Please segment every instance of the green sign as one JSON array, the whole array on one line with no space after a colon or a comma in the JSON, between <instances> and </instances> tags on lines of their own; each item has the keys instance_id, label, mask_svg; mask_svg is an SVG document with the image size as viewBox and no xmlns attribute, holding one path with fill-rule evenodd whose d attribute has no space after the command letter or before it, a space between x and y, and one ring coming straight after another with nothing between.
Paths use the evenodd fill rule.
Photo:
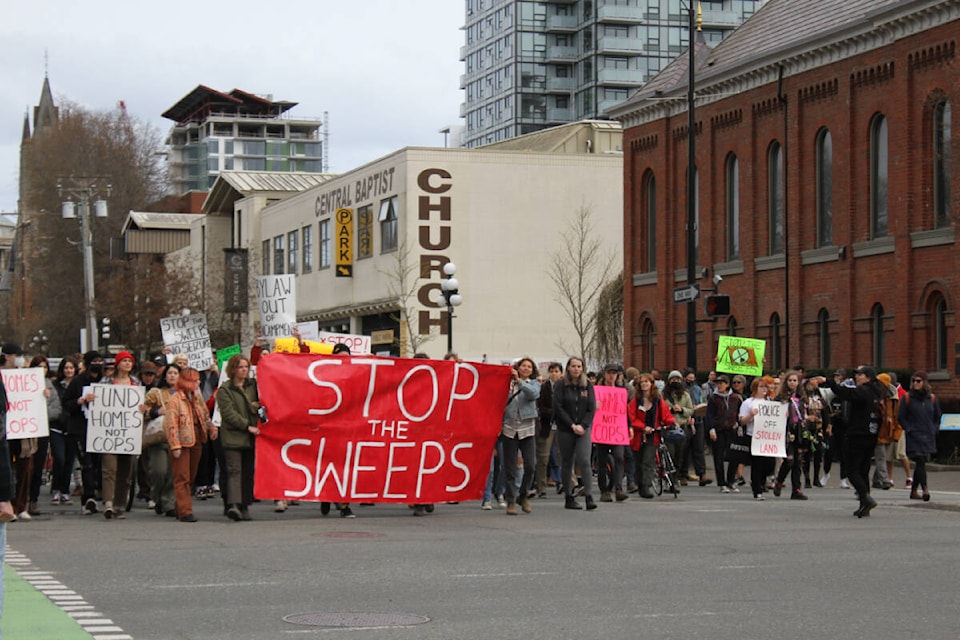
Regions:
<instances>
[{"instance_id":1,"label":"green sign","mask_svg":"<svg viewBox=\"0 0 960 640\"><path fill-rule=\"evenodd\" d=\"M225 362L234 355L241 354L241 348L239 344L236 344L217 351L216 353L218 369L222 370Z\"/></svg>"},{"instance_id":2,"label":"green sign","mask_svg":"<svg viewBox=\"0 0 960 640\"><path fill-rule=\"evenodd\" d=\"M763 361L765 353L765 340L732 336L721 336L719 340L716 371L724 373L739 374L754 376L761 375L763 370Z\"/></svg>"}]
</instances>

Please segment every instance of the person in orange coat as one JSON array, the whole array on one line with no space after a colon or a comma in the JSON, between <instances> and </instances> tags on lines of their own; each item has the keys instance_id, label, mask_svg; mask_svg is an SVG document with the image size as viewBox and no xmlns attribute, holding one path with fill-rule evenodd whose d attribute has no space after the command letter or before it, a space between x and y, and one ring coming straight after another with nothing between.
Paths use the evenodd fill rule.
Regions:
<instances>
[{"instance_id":1,"label":"person in orange coat","mask_svg":"<svg viewBox=\"0 0 960 640\"><path fill-rule=\"evenodd\" d=\"M209 439L217 440L219 430L212 423L202 394L198 392L199 373L196 369L187 367L183 370L177 381L177 391L168 402L164 419L164 427L171 458L171 467L173 475L176 510L178 519L183 522L197 522L192 510L191 487L196 475L202 451L202 445Z\"/></svg>"},{"instance_id":2,"label":"person in orange coat","mask_svg":"<svg viewBox=\"0 0 960 640\"><path fill-rule=\"evenodd\" d=\"M635 458L637 462L637 475L640 479L639 490L641 498L652 499L653 495L651 489L655 473L655 450L659 446L661 429L675 425L675 420L668 403L661 398L655 380L650 373L641 373L636 380L637 392L634 400L628 403L627 411L630 426L631 448L639 453Z\"/></svg>"}]
</instances>

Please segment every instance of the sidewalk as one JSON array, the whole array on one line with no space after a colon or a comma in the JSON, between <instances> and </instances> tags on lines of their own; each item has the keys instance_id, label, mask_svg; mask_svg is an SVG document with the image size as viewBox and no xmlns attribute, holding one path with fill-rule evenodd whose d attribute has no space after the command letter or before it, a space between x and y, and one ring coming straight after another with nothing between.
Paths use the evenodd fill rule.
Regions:
<instances>
[{"instance_id":1,"label":"sidewalk","mask_svg":"<svg viewBox=\"0 0 960 640\"><path fill-rule=\"evenodd\" d=\"M92 636L83 629L78 623L43 594L24 580L8 565L2 568L5 587L5 596L3 604L2 631L2 637L9 640L91 640Z\"/></svg>"}]
</instances>

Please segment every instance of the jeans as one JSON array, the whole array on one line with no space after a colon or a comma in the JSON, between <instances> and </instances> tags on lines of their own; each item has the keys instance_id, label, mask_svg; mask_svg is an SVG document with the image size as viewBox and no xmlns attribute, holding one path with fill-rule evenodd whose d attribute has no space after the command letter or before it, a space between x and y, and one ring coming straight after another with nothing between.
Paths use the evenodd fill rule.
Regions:
<instances>
[{"instance_id":1,"label":"jeans","mask_svg":"<svg viewBox=\"0 0 960 640\"><path fill-rule=\"evenodd\" d=\"M527 494L532 483L535 472L535 437L529 437L521 440L516 437L510 438L500 435L503 453L502 464L504 468L505 484L506 488L505 497L508 503L523 502L527 500ZM523 472L521 482L518 490L516 483L517 459L518 450L523 458Z\"/></svg>"},{"instance_id":2,"label":"jeans","mask_svg":"<svg viewBox=\"0 0 960 640\"><path fill-rule=\"evenodd\" d=\"M162 443L147 447L145 454L148 460L149 476L149 482L151 490L151 498L156 504L157 513L164 513L175 508L175 503L173 481L168 445L164 442Z\"/></svg>"},{"instance_id":3,"label":"jeans","mask_svg":"<svg viewBox=\"0 0 960 640\"><path fill-rule=\"evenodd\" d=\"M73 465L77 455L76 439L59 431L50 431L50 445L53 462L51 477L51 483L53 491L70 496L70 485Z\"/></svg>"},{"instance_id":4,"label":"jeans","mask_svg":"<svg viewBox=\"0 0 960 640\"><path fill-rule=\"evenodd\" d=\"M499 437L495 447L495 455L491 455L491 461L490 468L483 497L483 501L488 502L492 499L494 495L499 496L503 495L505 490L504 483L503 464L497 464L498 459L501 463L503 459L503 449Z\"/></svg>"}]
</instances>

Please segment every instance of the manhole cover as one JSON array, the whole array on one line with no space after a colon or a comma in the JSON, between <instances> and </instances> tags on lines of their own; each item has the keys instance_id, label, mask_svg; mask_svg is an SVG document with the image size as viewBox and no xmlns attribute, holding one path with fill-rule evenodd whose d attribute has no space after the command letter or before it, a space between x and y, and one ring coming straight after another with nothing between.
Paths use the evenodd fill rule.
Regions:
<instances>
[{"instance_id":1,"label":"manhole cover","mask_svg":"<svg viewBox=\"0 0 960 640\"><path fill-rule=\"evenodd\" d=\"M368 538L383 537L384 534L372 532L321 532L312 534L315 537L346 538Z\"/></svg>"},{"instance_id":2,"label":"manhole cover","mask_svg":"<svg viewBox=\"0 0 960 640\"><path fill-rule=\"evenodd\" d=\"M423 624L430 621L428 617L407 613L380 613L358 612L329 612L325 613L306 613L290 614L282 619L289 623L308 626L340 628L400 627Z\"/></svg>"}]
</instances>

